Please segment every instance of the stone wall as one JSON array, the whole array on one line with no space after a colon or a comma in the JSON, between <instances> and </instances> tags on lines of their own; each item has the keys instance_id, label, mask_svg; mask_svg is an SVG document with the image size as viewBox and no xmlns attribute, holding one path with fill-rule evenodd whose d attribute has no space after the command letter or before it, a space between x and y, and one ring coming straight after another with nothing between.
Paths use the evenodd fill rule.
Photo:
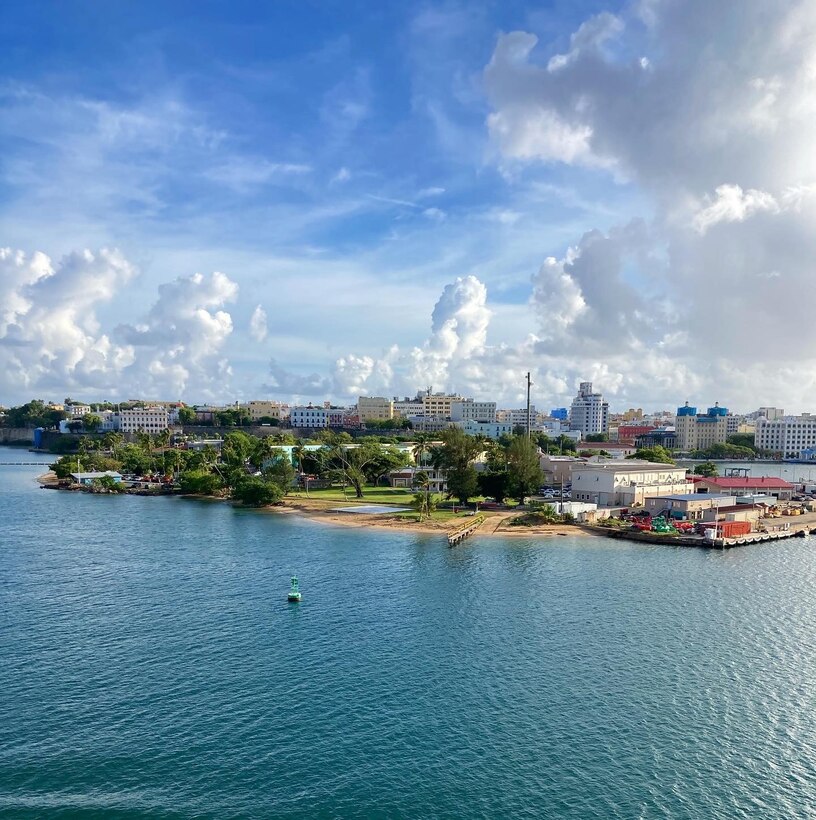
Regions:
<instances>
[{"instance_id":1,"label":"stone wall","mask_svg":"<svg viewBox=\"0 0 816 820\"><path fill-rule=\"evenodd\" d=\"M5 444L21 442L33 443L34 437L34 430L27 428L0 428L0 444Z\"/></svg>"}]
</instances>

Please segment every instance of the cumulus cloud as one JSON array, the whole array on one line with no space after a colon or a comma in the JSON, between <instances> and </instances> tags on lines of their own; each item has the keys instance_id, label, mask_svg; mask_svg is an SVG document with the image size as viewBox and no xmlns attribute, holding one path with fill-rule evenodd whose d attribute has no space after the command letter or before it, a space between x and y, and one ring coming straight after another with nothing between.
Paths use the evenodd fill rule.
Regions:
<instances>
[{"instance_id":1,"label":"cumulus cloud","mask_svg":"<svg viewBox=\"0 0 816 820\"><path fill-rule=\"evenodd\" d=\"M9 391L42 386L60 388L77 384L109 385L111 375L133 361L133 351L128 345L115 345L106 333L101 332L96 310L112 299L116 292L134 278L136 271L117 250L103 249L96 253L87 250L67 255L55 266L46 254L37 252L30 257L18 250L3 249L0 253L0 281L3 309L0 321L0 360L2 364L2 386Z\"/></svg>"},{"instance_id":2,"label":"cumulus cloud","mask_svg":"<svg viewBox=\"0 0 816 820\"><path fill-rule=\"evenodd\" d=\"M58 395L67 390L93 391L104 396L139 395L179 395L187 389L224 391L231 369L219 352L232 331L232 316L221 308L237 296L237 285L221 273L183 277L159 287L157 300L147 314L130 323L121 324L111 332L103 327L102 310L137 277L137 270L115 249L69 253L56 264L41 252L30 255L4 248L0 253L0 285L3 294L0 318L0 388L17 396L22 391L53 391Z\"/></svg>"},{"instance_id":3,"label":"cumulus cloud","mask_svg":"<svg viewBox=\"0 0 816 820\"><path fill-rule=\"evenodd\" d=\"M748 0L729 10L700 0L667 0L632 5L618 17L604 13L587 19L573 35L566 53L555 52L529 32L501 34L483 77L491 108L485 123L502 169L535 169L556 163L587 168L610 184L628 184L644 201L643 220L586 231L561 258L548 258L534 279L531 304L539 319L537 349L558 357L569 351L585 372L601 359L617 370L627 391L647 373L654 379L654 396L663 395L661 369L671 373L679 400L684 385L707 384L715 391L726 385L751 406L766 386L745 382L746 367L765 378L794 349L805 373L816 372L816 359L810 353L816 337L806 300L790 299L792 293L810 291L816 243L813 196L816 168L810 137L816 115L816 93L812 80L816 56L816 7L811 3L789 0L774 4ZM725 20L730 36L720 37Z\"/></svg>"},{"instance_id":4,"label":"cumulus cloud","mask_svg":"<svg viewBox=\"0 0 816 820\"><path fill-rule=\"evenodd\" d=\"M121 324L116 329L116 336L142 351L126 375L144 389L158 389L177 396L194 384L198 390L223 392L231 371L228 361L220 355L221 349L233 330L232 317L223 307L237 298L238 285L222 272L214 272L208 276L196 273L159 286L157 299L144 319L136 324Z\"/></svg>"}]
</instances>

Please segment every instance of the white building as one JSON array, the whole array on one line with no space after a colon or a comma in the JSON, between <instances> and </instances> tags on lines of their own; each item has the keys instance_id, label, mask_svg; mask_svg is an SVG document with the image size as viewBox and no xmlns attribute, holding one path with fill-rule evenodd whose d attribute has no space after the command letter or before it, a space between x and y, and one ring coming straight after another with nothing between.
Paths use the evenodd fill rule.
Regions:
<instances>
[{"instance_id":1,"label":"white building","mask_svg":"<svg viewBox=\"0 0 816 820\"><path fill-rule=\"evenodd\" d=\"M119 418L119 430L124 433L146 432L152 434L158 433L170 427L170 413L166 407L143 407L130 409L120 410L118 414Z\"/></svg>"},{"instance_id":2,"label":"white building","mask_svg":"<svg viewBox=\"0 0 816 820\"><path fill-rule=\"evenodd\" d=\"M513 426L505 422L481 422L470 419L466 421L454 421L452 424L461 428L469 435L483 435L491 439L496 440L502 436L511 434L513 430Z\"/></svg>"},{"instance_id":3,"label":"white building","mask_svg":"<svg viewBox=\"0 0 816 820\"><path fill-rule=\"evenodd\" d=\"M310 406L302 406L292 407L290 411L290 425L294 428L325 428L329 427L329 417L331 412L331 408L317 407Z\"/></svg>"},{"instance_id":4,"label":"white building","mask_svg":"<svg viewBox=\"0 0 816 820\"><path fill-rule=\"evenodd\" d=\"M96 414L101 418L101 423L99 429L100 432L107 432L118 431L120 428L120 417L116 412L107 410L109 411L101 411Z\"/></svg>"},{"instance_id":5,"label":"white building","mask_svg":"<svg viewBox=\"0 0 816 820\"><path fill-rule=\"evenodd\" d=\"M450 420L457 422L475 421L478 422L495 422L497 417L496 410L496 402L489 402L476 401L470 397L459 401L450 402Z\"/></svg>"},{"instance_id":6,"label":"white building","mask_svg":"<svg viewBox=\"0 0 816 820\"><path fill-rule=\"evenodd\" d=\"M401 400L395 397L393 401L393 413L395 417L409 418L413 416L419 416L424 414L424 403L421 397L417 397L412 399L407 397Z\"/></svg>"},{"instance_id":7,"label":"white building","mask_svg":"<svg viewBox=\"0 0 816 820\"><path fill-rule=\"evenodd\" d=\"M521 408L519 409L506 409L497 411L497 420L503 422L509 423L513 427L527 427L527 408ZM542 429L541 425L543 418L537 411L535 406L531 405L530 410L530 419L531 429Z\"/></svg>"},{"instance_id":8,"label":"white building","mask_svg":"<svg viewBox=\"0 0 816 820\"><path fill-rule=\"evenodd\" d=\"M685 467L634 460L601 463L575 464L572 468L572 499L579 501L586 501L603 506L619 506L630 507L636 504L642 505L646 497L678 495L694 492L694 485L686 479Z\"/></svg>"},{"instance_id":9,"label":"white building","mask_svg":"<svg viewBox=\"0 0 816 820\"><path fill-rule=\"evenodd\" d=\"M799 416L788 416L772 420L765 418L757 418L755 444L757 448L781 454L786 458L802 458L802 451L816 446L816 416L807 413Z\"/></svg>"},{"instance_id":10,"label":"white building","mask_svg":"<svg viewBox=\"0 0 816 820\"><path fill-rule=\"evenodd\" d=\"M92 412L90 405L80 404L73 404L69 405L65 405L65 411L73 418L80 418Z\"/></svg>"},{"instance_id":11,"label":"white building","mask_svg":"<svg viewBox=\"0 0 816 820\"><path fill-rule=\"evenodd\" d=\"M592 434L608 432L608 403L604 401L602 394L592 392L592 382L582 382L579 387L579 391L572 403L569 418L571 430L578 431L585 437Z\"/></svg>"}]
</instances>

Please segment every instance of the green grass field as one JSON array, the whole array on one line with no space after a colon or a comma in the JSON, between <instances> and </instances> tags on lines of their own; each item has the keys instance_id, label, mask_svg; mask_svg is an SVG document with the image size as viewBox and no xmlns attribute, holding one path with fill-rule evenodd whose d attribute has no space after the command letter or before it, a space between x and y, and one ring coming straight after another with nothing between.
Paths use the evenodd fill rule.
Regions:
<instances>
[{"instance_id":1,"label":"green grass field","mask_svg":"<svg viewBox=\"0 0 816 820\"><path fill-rule=\"evenodd\" d=\"M337 501L341 502L346 501L358 503L367 503L390 504L402 506L409 506L413 499L413 494L410 490L402 488L380 487L366 486L363 499L357 499L353 488L347 488L345 495L342 488L336 487L325 489L309 489L308 497L315 500ZM303 498L307 497L305 491L301 490L296 494Z\"/></svg>"}]
</instances>

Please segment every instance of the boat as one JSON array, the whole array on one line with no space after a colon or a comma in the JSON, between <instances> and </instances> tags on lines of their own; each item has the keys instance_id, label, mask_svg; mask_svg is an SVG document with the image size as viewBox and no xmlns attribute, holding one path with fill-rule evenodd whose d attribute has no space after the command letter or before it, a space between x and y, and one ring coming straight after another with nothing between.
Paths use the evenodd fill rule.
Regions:
<instances>
[{"instance_id":1,"label":"boat","mask_svg":"<svg viewBox=\"0 0 816 820\"><path fill-rule=\"evenodd\" d=\"M300 602L302 598L301 592L299 590L299 585L297 576L292 576L291 581L291 586L286 599L290 602Z\"/></svg>"}]
</instances>

